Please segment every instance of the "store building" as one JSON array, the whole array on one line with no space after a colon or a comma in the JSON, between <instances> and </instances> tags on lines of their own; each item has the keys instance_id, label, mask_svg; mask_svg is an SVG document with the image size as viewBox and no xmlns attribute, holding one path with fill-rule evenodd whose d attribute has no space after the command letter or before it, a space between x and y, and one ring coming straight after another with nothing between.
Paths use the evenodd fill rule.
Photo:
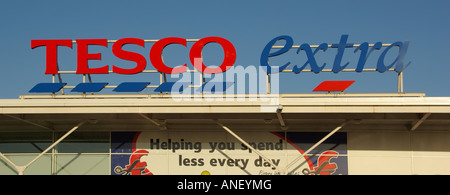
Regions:
<instances>
[{"instance_id":1,"label":"store building","mask_svg":"<svg viewBox=\"0 0 450 195\"><path fill-rule=\"evenodd\" d=\"M281 95L279 107L273 112L261 112L261 106L268 102L242 102L230 104L226 102L176 102L170 99L158 98L138 99L18 99L1 101L1 153L16 165L23 166L27 164L71 129L77 128L53 148L27 167L23 174L123 174L116 167L123 169L132 164L130 160L132 155L138 159L144 169L140 174L200 174L205 171L211 174L277 174L301 155L338 127L342 128L288 168L288 172L294 174L303 174L318 168L318 158L322 157L333 171L321 173L356 174L450 174L447 166L450 161L450 147L448 143L450 136L449 98L396 96L390 97L331 97L310 98L300 97L285 97ZM273 159L279 170L273 170L256 152L251 152L231 132L235 134L261 153L263 157ZM18 174L17 170L3 158L0 170L1 174ZM148 150L140 155L138 150ZM224 129L222 125L229 129L231 133Z\"/></svg>"},{"instance_id":2,"label":"store building","mask_svg":"<svg viewBox=\"0 0 450 195\"><path fill-rule=\"evenodd\" d=\"M53 76L52 84L33 90L52 90L56 86L57 90L46 94L25 94L16 99L0 99L0 174L79 175L93 174L104 175L159 175L183 174L194 175L206 174L217 175L243 174L262 175L293 174L297 175L422 174L450 174L450 143L450 97L428 97L423 93L403 93L401 71L399 73L399 93L375 93L365 94L345 93L340 90L328 90L337 92L290 94L277 94L267 88L267 93L249 94L206 93L188 94L159 93L101 94L91 91L80 91L76 94L71 94L66 90L78 88L56 82L55 75L76 72L58 71ZM159 74L161 78L159 86L144 85L144 89L161 87L165 82L164 74L160 71L146 71ZM210 86L211 91L217 92L222 85L225 89L229 85L225 82ZM127 89L139 86L143 83L131 83ZM110 85L106 84L100 85L100 90ZM99 84L86 81L83 75L83 83ZM267 87L275 82L267 80ZM209 69L214 72L220 69ZM203 84L209 83L202 79ZM116 89L120 86L110 86Z\"/></svg>"}]
</instances>

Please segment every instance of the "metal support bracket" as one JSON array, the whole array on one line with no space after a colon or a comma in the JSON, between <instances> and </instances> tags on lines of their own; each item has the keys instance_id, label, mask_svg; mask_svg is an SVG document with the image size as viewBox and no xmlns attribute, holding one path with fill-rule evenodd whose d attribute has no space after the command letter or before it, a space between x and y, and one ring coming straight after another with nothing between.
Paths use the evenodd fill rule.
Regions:
<instances>
[{"instance_id":1,"label":"metal support bracket","mask_svg":"<svg viewBox=\"0 0 450 195\"><path fill-rule=\"evenodd\" d=\"M416 122L414 124L414 121L411 125L410 131L413 131L417 129L431 114L432 113L426 113L422 115L421 119L420 119Z\"/></svg>"},{"instance_id":2,"label":"metal support bracket","mask_svg":"<svg viewBox=\"0 0 450 195\"><path fill-rule=\"evenodd\" d=\"M397 89L398 87L398 93L404 93L403 88L403 72L399 72L398 75L398 84Z\"/></svg>"},{"instance_id":3,"label":"metal support bracket","mask_svg":"<svg viewBox=\"0 0 450 195\"><path fill-rule=\"evenodd\" d=\"M4 114L4 116L5 116L19 120L29 124L34 125L39 127L44 128L48 130L54 130L54 128L52 124L48 122L38 122L32 121L25 119L23 115L16 115L8 114Z\"/></svg>"},{"instance_id":4,"label":"metal support bracket","mask_svg":"<svg viewBox=\"0 0 450 195\"><path fill-rule=\"evenodd\" d=\"M285 120L283 118L281 113L283 109L282 105L279 105L279 106L276 111L276 114L279 121L281 125L281 129L283 130L287 130L289 128L286 125Z\"/></svg>"},{"instance_id":5,"label":"metal support bracket","mask_svg":"<svg viewBox=\"0 0 450 195\"><path fill-rule=\"evenodd\" d=\"M96 120L86 120L79 123L70 130L55 142L45 150L43 151L37 156L27 164L23 166L18 166L15 164L3 154L0 151L0 157L2 157L4 159L11 165L15 168L18 173L18 175L23 175L25 170L33 163L46 153L51 149L61 142L63 140L73 132L83 125L87 122L96 123Z\"/></svg>"},{"instance_id":6,"label":"metal support bracket","mask_svg":"<svg viewBox=\"0 0 450 195\"><path fill-rule=\"evenodd\" d=\"M147 115L142 113L138 113L140 116L147 120L151 122L160 128L160 130L166 130L168 129L166 125L164 123L160 123L155 120L151 118Z\"/></svg>"},{"instance_id":7,"label":"metal support bracket","mask_svg":"<svg viewBox=\"0 0 450 195\"><path fill-rule=\"evenodd\" d=\"M277 169L275 170L279 171L277 165L276 165L268 158L260 152L254 148L244 140L236 134L230 129L226 126L221 123L216 119L214 119L214 123L215 122L229 133L237 139L246 146L253 151L258 155L272 166L272 169Z\"/></svg>"},{"instance_id":8,"label":"metal support bracket","mask_svg":"<svg viewBox=\"0 0 450 195\"><path fill-rule=\"evenodd\" d=\"M346 121L329 133L319 141L306 151L301 155L295 159L290 163L286 166L285 174L288 174L289 172L287 170L301 159L314 149L331 136L338 131L343 127L349 123L353 121L351 120L346 120Z\"/></svg>"}]
</instances>

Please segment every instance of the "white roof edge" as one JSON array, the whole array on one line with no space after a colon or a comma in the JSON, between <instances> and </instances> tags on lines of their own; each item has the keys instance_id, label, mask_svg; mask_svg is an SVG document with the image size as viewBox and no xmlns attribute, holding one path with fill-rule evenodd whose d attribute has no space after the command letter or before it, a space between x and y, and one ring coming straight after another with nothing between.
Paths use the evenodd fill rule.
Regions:
<instances>
[{"instance_id":1,"label":"white roof edge","mask_svg":"<svg viewBox=\"0 0 450 195\"><path fill-rule=\"evenodd\" d=\"M28 114L73 113L262 113L266 112L270 113L275 112L279 108L283 108L282 113L450 113L450 97L346 97L294 98L279 98L278 97L261 99L262 98L247 99L240 98L196 99L180 99L176 100L172 99L0 99L0 114Z\"/></svg>"}]
</instances>

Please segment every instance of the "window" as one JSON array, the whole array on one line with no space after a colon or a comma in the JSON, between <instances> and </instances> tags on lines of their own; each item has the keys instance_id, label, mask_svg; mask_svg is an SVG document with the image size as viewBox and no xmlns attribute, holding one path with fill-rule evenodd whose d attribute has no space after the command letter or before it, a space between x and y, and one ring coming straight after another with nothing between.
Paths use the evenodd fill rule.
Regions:
<instances>
[{"instance_id":1,"label":"window","mask_svg":"<svg viewBox=\"0 0 450 195\"><path fill-rule=\"evenodd\" d=\"M77 132L75 131L52 149L28 167L23 174L28 175L48 175L52 174L61 175L83 175L94 174L99 175L106 174L110 174L110 155L109 151L110 145L110 132ZM18 166L26 165L33 159L52 144L53 140L57 140L67 132L0 132L0 152L3 154ZM0 157L0 175L17 174L17 171L3 159Z\"/></svg>"}]
</instances>

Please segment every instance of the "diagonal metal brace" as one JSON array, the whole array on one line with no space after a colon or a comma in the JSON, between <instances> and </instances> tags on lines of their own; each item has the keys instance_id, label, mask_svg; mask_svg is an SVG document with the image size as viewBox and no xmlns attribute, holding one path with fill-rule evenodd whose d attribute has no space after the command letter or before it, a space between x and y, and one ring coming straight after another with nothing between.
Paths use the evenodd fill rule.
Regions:
<instances>
[{"instance_id":1,"label":"diagonal metal brace","mask_svg":"<svg viewBox=\"0 0 450 195\"><path fill-rule=\"evenodd\" d=\"M213 119L214 121L215 122L229 133L250 149L253 151L271 165L273 169L277 169L279 172L277 165L274 164L270 159L265 156L260 152L254 148L244 140L241 138L226 126L221 123L216 119Z\"/></svg>"},{"instance_id":2,"label":"diagonal metal brace","mask_svg":"<svg viewBox=\"0 0 450 195\"><path fill-rule=\"evenodd\" d=\"M281 129L283 130L287 130L288 128L284 119L282 116L282 112L283 108L282 105L279 105L279 106L276 111L276 114L279 121L281 125Z\"/></svg>"},{"instance_id":3,"label":"diagonal metal brace","mask_svg":"<svg viewBox=\"0 0 450 195\"><path fill-rule=\"evenodd\" d=\"M338 131L343 127L349 123L353 121L351 120L347 120L339 126L337 127L332 131L315 144L301 155L295 159L290 163L286 166L286 173L288 173L287 170L301 159L314 149L331 136Z\"/></svg>"},{"instance_id":4,"label":"diagonal metal brace","mask_svg":"<svg viewBox=\"0 0 450 195\"><path fill-rule=\"evenodd\" d=\"M5 116L16 119L20 121L22 121L29 124L33 125L50 130L54 131L54 128L52 124L48 122L36 122L28 120L25 119L23 115L18 115L6 114L2 114Z\"/></svg>"},{"instance_id":5,"label":"diagonal metal brace","mask_svg":"<svg viewBox=\"0 0 450 195\"><path fill-rule=\"evenodd\" d=\"M0 152L0 157L2 157L4 159L14 167L18 173L18 175L23 175L23 174L27 167L28 167L46 153L58 144L68 136L74 131L76 130L87 122L97 123L96 122L96 120L86 120L79 123L70 130L55 142L45 150L42 152L27 164L23 166L18 166L15 164L9 159L1 153Z\"/></svg>"},{"instance_id":6,"label":"diagonal metal brace","mask_svg":"<svg viewBox=\"0 0 450 195\"><path fill-rule=\"evenodd\" d=\"M421 118L422 119L420 119L416 122L411 124L410 132L411 131L413 131L417 129L431 114L432 113L424 113Z\"/></svg>"},{"instance_id":7,"label":"diagonal metal brace","mask_svg":"<svg viewBox=\"0 0 450 195\"><path fill-rule=\"evenodd\" d=\"M138 113L141 117L149 121L160 128L162 130L166 130L168 129L166 125L164 123L160 123L155 120L151 118L147 115L142 113Z\"/></svg>"}]
</instances>

